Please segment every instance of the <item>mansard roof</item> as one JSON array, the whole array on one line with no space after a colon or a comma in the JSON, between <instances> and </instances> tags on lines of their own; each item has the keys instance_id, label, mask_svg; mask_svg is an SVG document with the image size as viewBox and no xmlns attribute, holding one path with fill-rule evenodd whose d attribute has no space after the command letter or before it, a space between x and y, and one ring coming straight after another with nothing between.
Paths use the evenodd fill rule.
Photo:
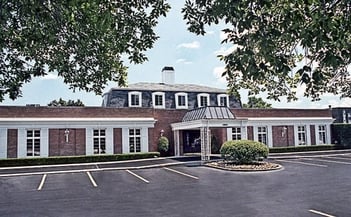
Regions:
<instances>
[{"instance_id":1,"label":"mansard roof","mask_svg":"<svg viewBox=\"0 0 351 217\"><path fill-rule=\"evenodd\" d=\"M149 91L162 91L187 92L194 92L215 93L227 93L226 89L215 88L201 85L189 84L172 84L158 83L138 82L140 83L131 84L127 87L123 87L113 88L110 90L122 90Z\"/></svg>"},{"instance_id":2,"label":"mansard roof","mask_svg":"<svg viewBox=\"0 0 351 217\"><path fill-rule=\"evenodd\" d=\"M203 107L191 110L184 115L182 122L192 121L196 120L211 119L235 119L235 117L234 115L228 107L208 106L210 107Z\"/></svg>"}]
</instances>

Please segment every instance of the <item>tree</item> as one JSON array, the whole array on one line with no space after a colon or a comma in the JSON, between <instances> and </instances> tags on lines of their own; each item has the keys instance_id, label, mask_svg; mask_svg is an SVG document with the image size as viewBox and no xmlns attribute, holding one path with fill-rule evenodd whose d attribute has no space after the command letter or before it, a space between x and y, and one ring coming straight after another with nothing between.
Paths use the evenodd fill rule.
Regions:
<instances>
[{"instance_id":1,"label":"tree","mask_svg":"<svg viewBox=\"0 0 351 217\"><path fill-rule=\"evenodd\" d=\"M260 97L257 98L253 96L249 97L248 98L248 102L247 104L243 104L243 108L272 108L272 105L266 102Z\"/></svg>"},{"instance_id":2,"label":"tree","mask_svg":"<svg viewBox=\"0 0 351 217\"><path fill-rule=\"evenodd\" d=\"M48 106L84 106L84 104L79 98L77 101L71 100L67 100L69 101L64 100L61 98L58 99L60 100L54 100L49 103L48 102Z\"/></svg>"},{"instance_id":3,"label":"tree","mask_svg":"<svg viewBox=\"0 0 351 217\"><path fill-rule=\"evenodd\" d=\"M351 0L265 0L261 1L243 0L239 1L227 0L187 0L185 6L182 11L191 32L201 35L206 33L205 26L222 22L228 27L223 30L227 36L223 43L231 43L234 49L230 54L219 56L226 66L223 75L227 77L229 90L235 95L239 95L238 90L243 88L248 89L255 95L261 92L268 92L268 99L280 100L280 96L287 96L288 101L296 99L296 89L305 87L304 95L317 101L321 95L327 93L339 94L343 97L351 97L351 78L350 73L351 55Z\"/></svg>"},{"instance_id":4,"label":"tree","mask_svg":"<svg viewBox=\"0 0 351 217\"><path fill-rule=\"evenodd\" d=\"M116 81L121 86L126 84L127 69L121 56L128 58L130 62L137 64L148 60L143 52L151 48L158 37L152 29L157 25L159 16L165 16L170 7L165 1L141 0L128 1L122 0L44 0L37 1L31 0L7 0L0 2L0 102L4 100L5 95L14 100L21 95L21 88L24 83L31 81L33 77L44 76L48 73L57 73L71 89L90 91L100 94L108 81Z\"/></svg>"}]
</instances>

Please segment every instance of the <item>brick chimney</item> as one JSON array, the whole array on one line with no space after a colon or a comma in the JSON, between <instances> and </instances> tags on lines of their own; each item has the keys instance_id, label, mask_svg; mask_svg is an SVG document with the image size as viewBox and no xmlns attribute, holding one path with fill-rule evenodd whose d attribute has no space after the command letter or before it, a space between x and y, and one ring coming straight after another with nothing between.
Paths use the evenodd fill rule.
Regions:
<instances>
[{"instance_id":1,"label":"brick chimney","mask_svg":"<svg viewBox=\"0 0 351 217\"><path fill-rule=\"evenodd\" d=\"M167 84L174 84L175 82L175 72L173 67L169 66L165 66L162 70L162 83Z\"/></svg>"}]
</instances>

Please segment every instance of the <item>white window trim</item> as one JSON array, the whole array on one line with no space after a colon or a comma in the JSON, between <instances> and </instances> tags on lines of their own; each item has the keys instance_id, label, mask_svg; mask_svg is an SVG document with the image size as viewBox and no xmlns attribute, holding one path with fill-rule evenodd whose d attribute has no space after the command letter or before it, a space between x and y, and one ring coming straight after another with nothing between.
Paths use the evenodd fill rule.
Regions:
<instances>
[{"instance_id":1,"label":"white window trim","mask_svg":"<svg viewBox=\"0 0 351 217\"><path fill-rule=\"evenodd\" d=\"M0 159L5 158L7 158L7 129L5 128L0 128Z\"/></svg>"},{"instance_id":2,"label":"white window trim","mask_svg":"<svg viewBox=\"0 0 351 217\"><path fill-rule=\"evenodd\" d=\"M311 129L310 124L297 124L299 125L294 125L294 132L295 146L301 146L303 145L299 145L298 138L298 127L301 126L305 126L306 140L306 145L304 146L310 146L311 144Z\"/></svg>"},{"instance_id":3,"label":"white window trim","mask_svg":"<svg viewBox=\"0 0 351 217\"><path fill-rule=\"evenodd\" d=\"M180 92L182 93L176 93L175 96L176 109L188 109L188 94L186 93ZM184 96L185 98L185 106L180 106L178 101L178 97L180 96Z\"/></svg>"},{"instance_id":4,"label":"white window trim","mask_svg":"<svg viewBox=\"0 0 351 217\"><path fill-rule=\"evenodd\" d=\"M315 137L316 145L321 145L324 143L320 143L319 138L319 126L325 126L326 142L325 144L331 144L331 143L330 139L331 141L329 134L330 136L330 125L326 124L319 124L315 125Z\"/></svg>"},{"instance_id":5,"label":"white window trim","mask_svg":"<svg viewBox=\"0 0 351 217\"><path fill-rule=\"evenodd\" d=\"M267 143L269 144L265 144L270 148L274 146L273 145L272 141L273 143L272 127L271 125L256 125L258 126L254 126L254 141L258 141L258 127L266 127L267 131Z\"/></svg>"},{"instance_id":6,"label":"white window trim","mask_svg":"<svg viewBox=\"0 0 351 217\"><path fill-rule=\"evenodd\" d=\"M142 93L138 91L131 91L133 92L129 92L128 95L128 106L131 107L141 107L142 105ZM139 99L139 104L137 105L132 105L132 95L138 95Z\"/></svg>"},{"instance_id":7,"label":"white window trim","mask_svg":"<svg viewBox=\"0 0 351 217\"><path fill-rule=\"evenodd\" d=\"M96 155L98 154L94 154L94 147L93 140L94 136L93 135L93 131L99 129L105 129L105 143L106 141L105 148L105 154L114 154L113 136L113 127L103 127L99 128L93 127L87 127L86 129L85 127L86 133L86 150L85 148L86 155Z\"/></svg>"},{"instance_id":8,"label":"white window trim","mask_svg":"<svg viewBox=\"0 0 351 217\"><path fill-rule=\"evenodd\" d=\"M229 96L226 94L221 94L217 95L217 102L218 106L222 106L220 102L220 99L223 97L227 98L226 99L226 106L229 107Z\"/></svg>"},{"instance_id":9,"label":"white window trim","mask_svg":"<svg viewBox=\"0 0 351 217\"><path fill-rule=\"evenodd\" d=\"M153 108L157 108L164 109L165 107L165 93L163 92L153 92L152 95ZM161 95L162 97L162 105L156 105L156 95Z\"/></svg>"},{"instance_id":10,"label":"white window trim","mask_svg":"<svg viewBox=\"0 0 351 217\"><path fill-rule=\"evenodd\" d=\"M18 143L17 154L17 158L21 158L21 157L25 158L38 157L48 157L49 149L48 145L49 147L48 135L49 129L47 128L18 128ZM27 156L27 130L40 130L40 155L38 156Z\"/></svg>"},{"instance_id":11,"label":"white window trim","mask_svg":"<svg viewBox=\"0 0 351 217\"><path fill-rule=\"evenodd\" d=\"M197 95L198 108L199 107L203 107L205 106L201 106L201 97L206 97L207 101L207 106L210 106L210 95L207 93L201 93Z\"/></svg>"},{"instance_id":12,"label":"white window trim","mask_svg":"<svg viewBox=\"0 0 351 217\"><path fill-rule=\"evenodd\" d=\"M126 127L122 128L122 153L130 153L129 146L129 129L135 129L132 127ZM141 129L141 136L140 134L141 140L141 152L149 152L148 135L148 127L142 127L138 129Z\"/></svg>"}]
</instances>

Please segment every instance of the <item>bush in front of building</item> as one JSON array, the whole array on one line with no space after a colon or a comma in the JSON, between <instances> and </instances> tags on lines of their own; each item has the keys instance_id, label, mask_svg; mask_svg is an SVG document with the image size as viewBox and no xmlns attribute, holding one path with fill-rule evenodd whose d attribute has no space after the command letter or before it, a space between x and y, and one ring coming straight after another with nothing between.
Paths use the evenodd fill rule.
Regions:
<instances>
[{"instance_id":1,"label":"bush in front of building","mask_svg":"<svg viewBox=\"0 0 351 217\"><path fill-rule=\"evenodd\" d=\"M233 140L229 141L228 141L223 144L220 150L221 155L224 160L235 164L253 164L262 159L262 158L266 158L268 155L269 151L268 147L264 144L256 141L246 140L231 141Z\"/></svg>"},{"instance_id":2,"label":"bush in front of building","mask_svg":"<svg viewBox=\"0 0 351 217\"><path fill-rule=\"evenodd\" d=\"M161 156L166 156L169 149L169 141L167 137L163 136L161 136L158 141L158 151L160 152Z\"/></svg>"},{"instance_id":3,"label":"bush in front of building","mask_svg":"<svg viewBox=\"0 0 351 217\"><path fill-rule=\"evenodd\" d=\"M0 160L0 167L21 166L47 165L62 164L83 163L100 162L117 161L130 160L139 159L154 158L160 156L160 152L149 152L145 153L133 153L125 154L103 155L77 156L53 157L28 158L8 159L4 159Z\"/></svg>"},{"instance_id":4,"label":"bush in front of building","mask_svg":"<svg viewBox=\"0 0 351 217\"><path fill-rule=\"evenodd\" d=\"M323 151L339 149L340 147L333 145L310 145L308 146L299 146L281 147L274 147L269 149L269 152L272 153L279 153L292 152L296 152L315 151Z\"/></svg>"}]
</instances>

